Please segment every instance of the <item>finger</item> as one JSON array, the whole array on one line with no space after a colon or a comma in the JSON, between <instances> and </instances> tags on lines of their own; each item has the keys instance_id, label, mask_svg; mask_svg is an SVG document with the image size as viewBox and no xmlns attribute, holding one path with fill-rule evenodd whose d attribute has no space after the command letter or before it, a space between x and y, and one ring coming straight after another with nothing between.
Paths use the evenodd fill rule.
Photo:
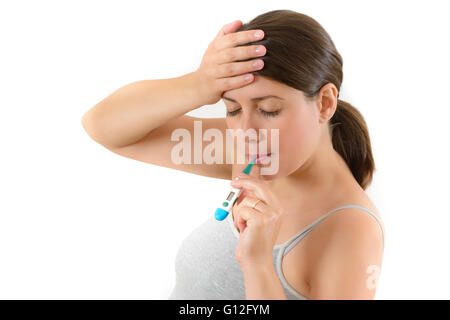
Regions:
<instances>
[{"instance_id":1,"label":"finger","mask_svg":"<svg viewBox=\"0 0 450 320\"><path fill-rule=\"evenodd\" d=\"M231 32L233 33L226 34L221 37L220 41L218 41L215 47L218 51L226 48L230 48L235 47L240 45L244 45L253 42L260 41L264 37L264 33L262 29L251 29L253 30L248 30L236 32Z\"/></svg>"},{"instance_id":2,"label":"finger","mask_svg":"<svg viewBox=\"0 0 450 320\"><path fill-rule=\"evenodd\" d=\"M248 45L239 47L227 48L222 50L216 54L215 58L215 62L219 65L232 62L245 62L250 60L254 60L259 58L263 60L265 59L264 55L266 54L266 47L262 45L257 44L253 45Z\"/></svg>"},{"instance_id":3,"label":"finger","mask_svg":"<svg viewBox=\"0 0 450 320\"><path fill-rule=\"evenodd\" d=\"M260 212L254 209L248 207L244 207L239 210L239 214L240 218L244 221L247 227L249 227L253 225L262 225L264 217L262 216Z\"/></svg>"},{"instance_id":4,"label":"finger","mask_svg":"<svg viewBox=\"0 0 450 320\"><path fill-rule=\"evenodd\" d=\"M251 170L250 175L248 175L242 172L242 171L249 163L251 159L247 158L246 157L244 164L241 166L243 167L239 166L238 172L237 174L230 182L231 185L237 188L241 188L243 187L238 184L235 183L239 181L235 179L237 179L251 176L252 177L259 178L260 176L260 167L256 165L253 165ZM238 205L243 199L243 198L247 196L256 197L255 193L251 190L246 189L248 190L243 189L241 193L236 202Z\"/></svg>"},{"instance_id":5,"label":"finger","mask_svg":"<svg viewBox=\"0 0 450 320\"><path fill-rule=\"evenodd\" d=\"M254 210L262 216L269 216L270 212L270 207L269 207L257 198L248 196L244 198L240 204L236 206L234 213L235 221L235 225L242 233L245 229L247 221L242 217L242 212L248 209ZM257 203L257 208L253 208L253 204Z\"/></svg>"},{"instance_id":6,"label":"finger","mask_svg":"<svg viewBox=\"0 0 450 320\"><path fill-rule=\"evenodd\" d=\"M248 196L248 191L246 190L242 190L241 194L239 196L236 201L236 206L239 205L240 202L244 200L243 199L247 196Z\"/></svg>"},{"instance_id":7,"label":"finger","mask_svg":"<svg viewBox=\"0 0 450 320\"><path fill-rule=\"evenodd\" d=\"M254 72L263 68L264 64L263 59L253 59L249 61L238 62L234 62L221 64L217 67L217 71L216 76L219 79L223 79L228 77L232 77L238 75Z\"/></svg>"},{"instance_id":8,"label":"finger","mask_svg":"<svg viewBox=\"0 0 450 320\"><path fill-rule=\"evenodd\" d=\"M236 20L232 22L223 26L216 36L216 38L218 38L232 32L234 32L239 29L242 25L242 21L240 20Z\"/></svg>"},{"instance_id":9,"label":"finger","mask_svg":"<svg viewBox=\"0 0 450 320\"><path fill-rule=\"evenodd\" d=\"M226 35L226 34L234 32L238 30L242 27L242 21L240 20L236 20L231 23L225 26L224 31L223 29L223 34Z\"/></svg>"},{"instance_id":10,"label":"finger","mask_svg":"<svg viewBox=\"0 0 450 320\"><path fill-rule=\"evenodd\" d=\"M243 176L238 179L240 180L232 180L230 184L236 188L242 188L248 191L253 192L256 197L262 200L269 205L273 205L277 203L274 196L267 185L265 184L263 180L258 179L252 176L247 176L245 177Z\"/></svg>"},{"instance_id":11,"label":"finger","mask_svg":"<svg viewBox=\"0 0 450 320\"><path fill-rule=\"evenodd\" d=\"M247 190L243 189L243 190L238 198L236 202L236 206L238 205L247 197L258 199L254 193L254 192Z\"/></svg>"},{"instance_id":12,"label":"finger","mask_svg":"<svg viewBox=\"0 0 450 320\"><path fill-rule=\"evenodd\" d=\"M253 81L254 77L254 75L250 73L246 73L246 74L230 77L217 79L218 85L219 87L223 88L223 91L227 91L245 86L246 85Z\"/></svg>"},{"instance_id":13,"label":"finger","mask_svg":"<svg viewBox=\"0 0 450 320\"><path fill-rule=\"evenodd\" d=\"M253 196L246 196L239 205L239 207L249 207L256 210L265 215L269 214L270 212L270 208L263 200Z\"/></svg>"},{"instance_id":14,"label":"finger","mask_svg":"<svg viewBox=\"0 0 450 320\"><path fill-rule=\"evenodd\" d=\"M244 220L239 218L239 216L238 205L236 205L232 208L232 212L234 219L234 223L235 227L240 231L238 232L243 232L243 231L245 228L245 222Z\"/></svg>"}]
</instances>

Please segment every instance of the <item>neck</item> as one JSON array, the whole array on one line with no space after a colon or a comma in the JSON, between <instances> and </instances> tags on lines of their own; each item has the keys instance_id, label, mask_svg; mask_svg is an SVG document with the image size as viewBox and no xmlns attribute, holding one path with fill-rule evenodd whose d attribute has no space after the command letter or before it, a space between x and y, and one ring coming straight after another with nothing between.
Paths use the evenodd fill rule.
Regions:
<instances>
[{"instance_id":1,"label":"neck","mask_svg":"<svg viewBox=\"0 0 450 320\"><path fill-rule=\"evenodd\" d=\"M308 200L313 201L315 200L313 196L316 195L322 198L329 198L329 196L336 193L336 184L351 172L342 158L332 147L331 139L321 142L315 153L298 169L286 177L273 180L268 182L273 188L281 199L288 201L288 199L298 199L298 201L303 203Z\"/></svg>"}]
</instances>

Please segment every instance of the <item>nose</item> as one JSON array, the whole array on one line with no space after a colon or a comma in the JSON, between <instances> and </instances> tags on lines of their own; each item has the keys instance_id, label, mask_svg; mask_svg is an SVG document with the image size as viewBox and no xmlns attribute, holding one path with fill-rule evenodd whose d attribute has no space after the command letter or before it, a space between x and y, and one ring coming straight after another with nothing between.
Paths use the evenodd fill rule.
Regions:
<instances>
[{"instance_id":1,"label":"nose","mask_svg":"<svg viewBox=\"0 0 450 320\"><path fill-rule=\"evenodd\" d=\"M245 135L246 144L251 145L257 145L259 139L258 134L259 136L258 127L254 124L254 120L251 117L251 116L247 114L243 117L242 118L241 126L240 127Z\"/></svg>"},{"instance_id":2,"label":"nose","mask_svg":"<svg viewBox=\"0 0 450 320\"><path fill-rule=\"evenodd\" d=\"M244 134L245 142L244 140L245 150L245 154L256 153L260 147L260 144L266 142L266 136L264 130L261 132L258 124L254 114L250 112L246 112L247 110L242 112L242 116L239 118L240 122L237 126L243 131L240 133Z\"/></svg>"},{"instance_id":3,"label":"nose","mask_svg":"<svg viewBox=\"0 0 450 320\"><path fill-rule=\"evenodd\" d=\"M249 129L253 129L256 131L257 131L257 127L255 125L254 120L251 114L250 113L246 113L244 112L242 117L241 118L242 120L240 128L245 131Z\"/></svg>"}]
</instances>

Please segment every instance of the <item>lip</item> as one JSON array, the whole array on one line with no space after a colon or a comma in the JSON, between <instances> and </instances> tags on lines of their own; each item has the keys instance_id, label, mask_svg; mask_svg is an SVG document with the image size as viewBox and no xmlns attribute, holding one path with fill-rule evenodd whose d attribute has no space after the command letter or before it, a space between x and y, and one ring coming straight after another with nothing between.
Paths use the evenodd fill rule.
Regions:
<instances>
[{"instance_id":1,"label":"lip","mask_svg":"<svg viewBox=\"0 0 450 320\"><path fill-rule=\"evenodd\" d=\"M248 160L249 161L251 161L256 155L257 157L258 158L254 161L257 163L260 163L261 161L270 157L271 155L271 153L267 153L269 154L261 154L255 155L257 154L252 155L250 154L246 154L246 156Z\"/></svg>"}]
</instances>

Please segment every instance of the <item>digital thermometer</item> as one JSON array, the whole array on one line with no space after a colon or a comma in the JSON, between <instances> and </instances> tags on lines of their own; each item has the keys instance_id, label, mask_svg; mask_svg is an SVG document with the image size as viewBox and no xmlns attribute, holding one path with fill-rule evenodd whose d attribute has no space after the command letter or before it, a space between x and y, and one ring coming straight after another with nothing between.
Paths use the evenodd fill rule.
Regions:
<instances>
[{"instance_id":1,"label":"digital thermometer","mask_svg":"<svg viewBox=\"0 0 450 320\"><path fill-rule=\"evenodd\" d=\"M234 188L232 187L224 201L222 202L221 206L216 209L215 214L215 219L219 221L221 221L225 219L229 213L233 206L236 201L240 195L242 191L242 188ZM254 157L242 172L246 174L250 174L250 173L255 161L258 158Z\"/></svg>"}]
</instances>

